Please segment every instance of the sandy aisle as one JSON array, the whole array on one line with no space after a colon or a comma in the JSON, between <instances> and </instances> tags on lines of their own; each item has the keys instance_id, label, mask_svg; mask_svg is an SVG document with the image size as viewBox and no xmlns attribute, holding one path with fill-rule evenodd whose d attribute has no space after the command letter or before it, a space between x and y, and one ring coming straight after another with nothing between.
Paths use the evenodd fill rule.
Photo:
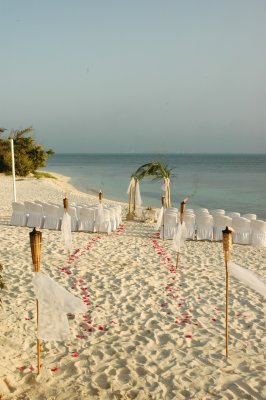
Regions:
<instances>
[{"instance_id":1,"label":"sandy aisle","mask_svg":"<svg viewBox=\"0 0 266 400\"><path fill-rule=\"evenodd\" d=\"M3 308L0 312L0 393L4 399L170 399L264 399L266 395L263 385L265 337L265 328L263 300L260 295L237 282L234 278L230 278L230 336L229 359L224 357L224 270L221 243L199 242L186 242L176 270L170 241L164 242L155 238L152 224L126 222L124 228L110 236L84 233L73 233L75 253L69 264L61 242L61 232L43 230L42 271L48 274L71 292L85 300L89 309L84 316L78 315L69 319L72 334L70 340L64 343L44 343L41 375L36 377L35 336L35 303L31 281L33 275L28 236L30 229L4 225L10 214L10 199L12 187L9 178L4 180L5 190L0 211L0 261L4 266L6 289L2 294ZM20 200L41 199L61 201L64 183L45 181L25 180L18 189ZM235 262L265 276L265 249L234 245L232 257ZM74 201L88 200L89 195L81 194L69 187L69 197Z\"/></svg>"}]
</instances>

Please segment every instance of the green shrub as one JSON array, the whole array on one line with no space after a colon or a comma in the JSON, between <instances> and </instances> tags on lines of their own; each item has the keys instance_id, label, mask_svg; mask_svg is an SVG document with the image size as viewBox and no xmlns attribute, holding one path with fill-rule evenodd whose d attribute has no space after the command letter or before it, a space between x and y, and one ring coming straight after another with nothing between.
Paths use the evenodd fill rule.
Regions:
<instances>
[{"instance_id":1,"label":"green shrub","mask_svg":"<svg viewBox=\"0 0 266 400\"><path fill-rule=\"evenodd\" d=\"M7 138L0 138L0 172L3 172L7 174L12 174L12 164L10 143L10 139L13 138L14 142L14 152L16 175L22 176L26 176L30 173L35 173L38 168L45 167L45 163L50 155L54 154L53 150L50 149L46 151L43 149L42 145L36 143L35 140L32 136L26 136L33 132L33 128L30 127L22 130L11 131ZM0 132L4 132L5 129L0 128Z\"/></svg>"}]
</instances>

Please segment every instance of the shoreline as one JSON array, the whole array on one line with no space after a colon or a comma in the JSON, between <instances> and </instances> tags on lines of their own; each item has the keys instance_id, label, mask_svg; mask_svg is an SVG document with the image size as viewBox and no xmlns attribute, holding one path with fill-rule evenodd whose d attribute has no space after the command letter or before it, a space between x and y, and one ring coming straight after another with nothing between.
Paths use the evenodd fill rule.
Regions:
<instances>
[{"instance_id":1,"label":"shoreline","mask_svg":"<svg viewBox=\"0 0 266 400\"><path fill-rule=\"evenodd\" d=\"M70 260L64 248L60 231L42 230L41 270L75 296L83 300L87 310L85 314L77 314L69 318L70 338L63 342L43 342L41 375L36 375L36 302L32 285L33 271L29 241L29 232L32 228L11 226L3 223L0 219L0 262L3 266L3 275L6 287L0 293L2 304L0 311L0 396L1 400L34 400L38 399L79 400L133 399L140 400L198 399L213 400L261 399L266 397L266 389L263 381L265 337L265 302L261 296L230 276L229 321L229 357L225 358L225 338L224 334L225 312L225 269L221 242L195 241L186 241L180 255L178 268L175 266L176 254L172 249L171 241L162 241L155 235L153 224L126 221L120 229L110 235L94 233L74 232L72 236L74 252ZM92 199L93 202L98 198L78 191L67 182L67 176L61 180L28 178L17 182L18 200L35 199L62 201L63 189L68 189L71 201ZM231 256L233 261L264 277L266 268L266 248L255 248L250 246L234 245ZM12 177L0 177L3 190L0 207L0 217L10 214L12 197Z\"/></svg>"}]
</instances>

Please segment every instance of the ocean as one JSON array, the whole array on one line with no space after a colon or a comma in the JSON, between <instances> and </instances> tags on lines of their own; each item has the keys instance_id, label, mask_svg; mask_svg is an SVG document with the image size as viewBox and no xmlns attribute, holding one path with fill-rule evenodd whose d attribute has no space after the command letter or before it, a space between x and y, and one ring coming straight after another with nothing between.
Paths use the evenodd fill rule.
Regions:
<instances>
[{"instance_id":1,"label":"ocean","mask_svg":"<svg viewBox=\"0 0 266 400\"><path fill-rule=\"evenodd\" d=\"M189 207L204 207L210 209L221 208L227 211L237 211L242 214L251 212L257 214L258 218L266 220L266 155L225 154L105 154L55 154L48 161L45 170L51 172L53 171L70 177L72 185L84 192L97 195L101 189L105 198L122 201L128 201L127 189L132 173L142 164L152 161L159 161L167 164L169 168L173 168L171 182L171 194L172 206L178 207L183 198L190 194ZM145 179L139 183L143 206L160 207L162 192L162 180L156 181Z\"/></svg>"}]
</instances>

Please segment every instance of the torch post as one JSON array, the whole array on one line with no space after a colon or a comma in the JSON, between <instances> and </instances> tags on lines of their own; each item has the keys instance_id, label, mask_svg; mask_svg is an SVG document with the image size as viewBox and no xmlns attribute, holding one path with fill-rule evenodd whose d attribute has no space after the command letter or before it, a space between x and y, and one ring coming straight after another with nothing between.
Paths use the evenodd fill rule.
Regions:
<instances>
[{"instance_id":1,"label":"torch post","mask_svg":"<svg viewBox=\"0 0 266 400\"><path fill-rule=\"evenodd\" d=\"M99 203L102 203L103 194L101 190L100 189L99 196Z\"/></svg>"},{"instance_id":2,"label":"torch post","mask_svg":"<svg viewBox=\"0 0 266 400\"><path fill-rule=\"evenodd\" d=\"M228 357L228 349L229 337L228 316L229 295L229 278L228 267L228 263L230 259L230 251L232 247L232 232L227 226L226 229L222 231L223 235L223 245L224 257L226 273L226 316L225 320L226 340L226 357Z\"/></svg>"},{"instance_id":3,"label":"torch post","mask_svg":"<svg viewBox=\"0 0 266 400\"><path fill-rule=\"evenodd\" d=\"M184 213L186 205L186 199L184 200L180 203L180 224L182 225L184 221ZM179 259L179 251L177 252L176 261L176 267L178 267Z\"/></svg>"},{"instance_id":4,"label":"torch post","mask_svg":"<svg viewBox=\"0 0 266 400\"><path fill-rule=\"evenodd\" d=\"M42 233L34 228L32 232L30 232L30 243L32 258L35 273L36 272L40 272L41 252ZM42 341L38 338L39 320L39 307L38 300L36 300L37 316L37 361L38 375L40 372L41 364L40 364L41 342Z\"/></svg>"},{"instance_id":5,"label":"torch post","mask_svg":"<svg viewBox=\"0 0 266 400\"><path fill-rule=\"evenodd\" d=\"M64 211L67 212L68 208L68 203L69 205L68 201L68 197L67 199L66 195L63 199L63 201Z\"/></svg>"},{"instance_id":6,"label":"torch post","mask_svg":"<svg viewBox=\"0 0 266 400\"><path fill-rule=\"evenodd\" d=\"M163 209L162 220L163 236L163 242L164 240L164 219L165 209L164 211L165 205L165 196L162 196L161 201Z\"/></svg>"}]
</instances>

